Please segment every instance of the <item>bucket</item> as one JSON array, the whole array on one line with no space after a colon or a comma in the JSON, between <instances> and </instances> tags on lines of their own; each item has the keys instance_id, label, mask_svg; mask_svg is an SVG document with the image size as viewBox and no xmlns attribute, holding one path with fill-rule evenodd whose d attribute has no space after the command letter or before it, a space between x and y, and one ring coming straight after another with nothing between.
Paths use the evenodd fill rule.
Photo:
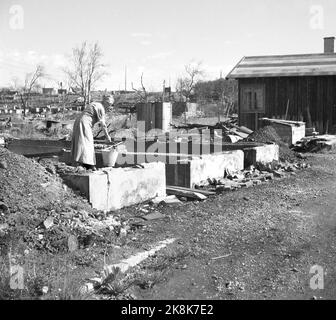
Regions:
<instances>
[{"instance_id":1,"label":"bucket","mask_svg":"<svg viewBox=\"0 0 336 320\"><path fill-rule=\"evenodd\" d=\"M110 148L112 149L104 149L102 150L102 154L103 162L104 166L109 167L114 167L115 164L119 153L118 152L115 148Z\"/></svg>"}]
</instances>

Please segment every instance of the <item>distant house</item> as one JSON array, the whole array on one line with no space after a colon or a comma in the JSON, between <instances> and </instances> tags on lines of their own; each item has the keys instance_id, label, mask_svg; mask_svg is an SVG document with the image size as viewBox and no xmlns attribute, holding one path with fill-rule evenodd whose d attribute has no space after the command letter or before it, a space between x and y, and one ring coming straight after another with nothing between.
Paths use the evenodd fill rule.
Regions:
<instances>
[{"instance_id":1,"label":"distant house","mask_svg":"<svg viewBox=\"0 0 336 320\"><path fill-rule=\"evenodd\" d=\"M117 91L112 91L112 94L117 94L115 95L124 94L134 94L134 91L122 90L115 90Z\"/></svg>"},{"instance_id":2,"label":"distant house","mask_svg":"<svg viewBox=\"0 0 336 320\"><path fill-rule=\"evenodd\" d=\"M82 111L82 107L80 106L72 106L70 107L72 111Z\"/></svg>"},{"instance_id":3,"label":"distant house","mask_svg":"<svg viewBox=\"0 0 336 320\"><path fill-rule=\"evenodd\" d=\"M244 57L228 75L226 79L237 79L239 96L238 106L239 120L239 125L255 130L263 124L258 121L261 117L276 118L307 122L307 126L314 126L321 133L325 133L326 129L336 125L336 55L334 51L334 37L324 38L324 54L310 54Z\"/></svg>"},{"instance_id":4,"label":"distant house","mask_svg":"<svg viewBox=\"0 0 336 320\"><path fill-rule=\"evenodd\" d=\"M42 94L46 96L50 95L49 96L54 94L54 88L42 88Z\"/></svg>"},{"instance_id":5,"label":"distant house","mask_svg":"<svg viewBox=\"0 0 336 320\"><path fill-rule=\"evenodd\" d=\"M0 99L3 100L15 100L18 96L18 91L14 90L4 90L0 91Z\"/></svg>"},{"instance_id":6,"label":"distant house","mask_svg":"<svg viewBox=\"0 0 336 320\"><path fill-rule=\"evenodd\" d=\"M29 110L32 114L35 114L40 113L40 108L38 107L30 107Z\"/></svg>"},{"instance_id":7,"label":"distant house","mask_svg":"<svg viewBox=\"0 0 336 320\"><path fill-rule=\"evenodd\" d=\"M58 89L57 93L60 95L67 94L67 90L65 89Z\"/></svg>"}]
</instances>

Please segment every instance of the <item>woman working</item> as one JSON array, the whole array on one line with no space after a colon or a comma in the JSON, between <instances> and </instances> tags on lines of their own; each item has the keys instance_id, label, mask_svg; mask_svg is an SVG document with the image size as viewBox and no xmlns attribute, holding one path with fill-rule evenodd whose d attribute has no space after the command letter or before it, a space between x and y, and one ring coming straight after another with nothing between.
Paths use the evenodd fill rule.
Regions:
<instances>
[{"instance_id":1,"label":"woman working","mask_svg":"<svg viewBox=\"0 0 336 320\"><path fill-rule=\"evenodd\" d=\"M87 106L81 114L76 120L74 124L72 138L72 152L71 150L72 159L75 163L79 164L88 169L96 170L96 161L94 147L94 140L92 131L93 127L97 122L101 124L106 137L109 142L111 142L111 138L108 132L105 120L105 114L111 111L114 100L112 95L104 95L101 103L98 102L94 102Z\"/></svg>"}]
</instances>

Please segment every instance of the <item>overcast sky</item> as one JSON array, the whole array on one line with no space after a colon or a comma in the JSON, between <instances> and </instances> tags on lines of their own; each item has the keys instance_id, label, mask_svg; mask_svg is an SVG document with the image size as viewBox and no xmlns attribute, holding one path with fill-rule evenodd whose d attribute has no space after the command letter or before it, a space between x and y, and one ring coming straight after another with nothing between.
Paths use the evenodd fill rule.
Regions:
<instances>
[{"instance_id":1,"label":"overcast sky","mask_svg":"<svg viewBox=\"0 0 336 320\"><path fill-rule=\"evenodd\" d=\"M66 62L66 57L73 47L85 40L99 42L104 53L104 60L108 65L109 76L99 84L99 88L113 90L124 89L124 70L127 65L127 89L131 89L131 80L135 87L139 87L140 75L144 71L144 83L147 88L160 89L164 80L174 86L176 77L183 72L184 65L191 61L203 61L207 79L218 79L221 69L224 77L243 56L254 55L312 53L323 52L323 37L336 35L336 0L255 0L251 1L243 0L226 1L222 0L99 0L92 1L78 0L0 0L0 86L8 85L13 77L22 78L25 73L32 71L37 63L43 63L52 78L43 84L57 86L57 82L65 80L61 71Z\"/></svg>"}]
</instances>

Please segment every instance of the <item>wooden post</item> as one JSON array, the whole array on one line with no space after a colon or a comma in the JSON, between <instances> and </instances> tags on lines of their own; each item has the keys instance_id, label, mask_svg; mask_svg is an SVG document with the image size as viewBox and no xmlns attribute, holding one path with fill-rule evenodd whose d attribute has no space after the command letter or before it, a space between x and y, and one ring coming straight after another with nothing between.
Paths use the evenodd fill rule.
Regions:
<instances>
[{"instance_id":1,"label":"wooden post","mask_svg":"<svg viewBox=\"0 0 336 320\"><path fill-rule=\"evenodd\" d=\"M258 130L258 113L255 113L255 131Z\"/></svg>"},{"instance_id":2,"label":"wooden post","mask_svg":"<svg viewBox=\"0 0 336 320\"><path fill-rule=\"evenodd\" d=\"M289 107L290 102L289 98L288 100L286 109L285 120L287 120Z\"/></svg>"},{"instance_id":3,"label":"wooden post","mask_svg":"<svg viewBox=\"0 0 336 320\"><path fill-rule=\"evenodd\" d=\"M308 127L312 128L310 127L312 127L312 123L310 111L309 106L307 108L307 113Z\"/></svg>"},{"instance_id":4,"label":"wooden post","mask_svg":"<svg viewBox=\"0 0 336 320\"><path fill-rule=\"evenodd\" d=\"M226 118L228 118L229 117L229 113L232 105L234 103L228 103L227 112Z\"/></svg>"}]
</instances>

